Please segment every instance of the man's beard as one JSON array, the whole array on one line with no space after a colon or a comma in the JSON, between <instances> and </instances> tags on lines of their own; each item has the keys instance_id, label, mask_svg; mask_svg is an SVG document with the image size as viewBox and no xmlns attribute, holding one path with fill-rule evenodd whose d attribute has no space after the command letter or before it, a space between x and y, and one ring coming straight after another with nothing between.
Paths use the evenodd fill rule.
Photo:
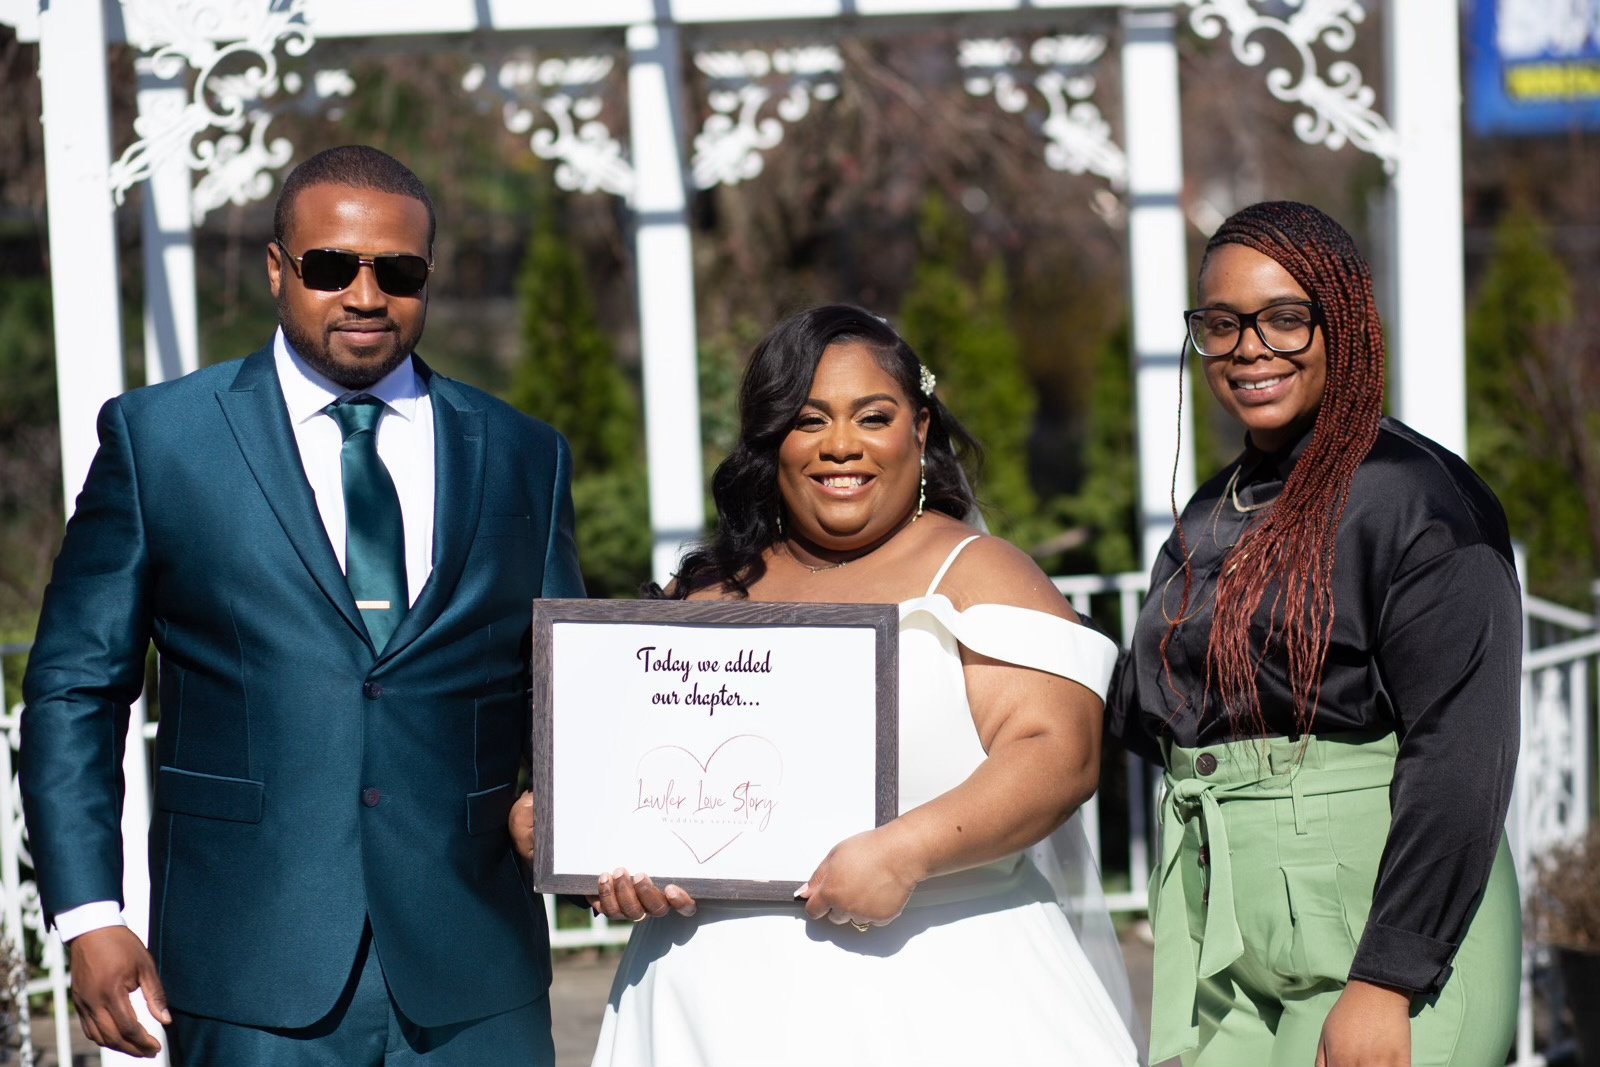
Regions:
<instances>
[{"instance_id":1,"label":"man's beard","mask_svg":"<svg viewBox=\"0 0 1600 1067\"><path fill-rule=\"evenodd\" d=\"M401 334L392 319L372 319L391 328L392 350L354 365L339 364L332 358L330 347L332 330L325 327L320 337L303 330L290 315L285 297L280 293L277 299L280 325L289 344L309 365L331 381L345 389L360 390L373 386L405 361L421 337L421 325L411 336Z\"/></svg>"}]
</instances>

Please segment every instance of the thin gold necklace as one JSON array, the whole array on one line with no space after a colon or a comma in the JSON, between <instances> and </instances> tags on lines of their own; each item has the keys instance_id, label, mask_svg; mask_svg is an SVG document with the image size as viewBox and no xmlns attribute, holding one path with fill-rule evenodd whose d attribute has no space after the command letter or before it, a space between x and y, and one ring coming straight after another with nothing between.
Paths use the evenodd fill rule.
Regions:
<instances>
[{"instance_id":1,"label":"thin gold necklace","mask_svg":"<svg viewBox=\"0 0 1600 1067\"><path fill-rule=\"evenodd\" d=\"M1249 505L1242 505L1237 492L1240 473L1242 469L1242 463L1232 473L1226 487L1227 494L1235 511L1242 514L1252 513L1267 508L1275 502L1276 498L1270 499L1261 503Z\"/></svg>"},{"instance_id":2,"label":"thin gold necklace","mask_svg":"<svg viewBox=\"0 0 1600 1067\"><path fill-rule=\"evenodd\" d=\"M912 518L864 552L855 557L821 565L808 564L797 555L786 537L779 542L790 559L813 574L838 569L874 553L907 528L916 522L923 512L919 509Z\"/></svg>"},{"instance_id":3,"label":"thin gold necklace","mask_svg":"<svg viewBox=\"0 0 1600 1067\"><path fill-rule=\"evenodd\" d=\"M1253 505L1241 505L1237 495L1237 483L1242 466L1235 468L1226 484L1224 493L1218 500L1208 518L1208 528L1206 532L1212 540L1214 546L1225 552L1239 544L1237 539L1231 544L1223 546L1217 536L1223 499L1227 499L1238 513L1247 514L1261 510L1271 505L1276 499ZM1183 563L1163 584L1160 600L1160 607L1164 620L1170 625L1179 625L1198 616L1215 597L1218 583L1213 583L1203 600L1190 611L1175 619L1167 609L1167 595L1171 585L1178 575L1186 571L1200 545L1196 544L1188 549ZM1223 575L1232 574L1248 557L1250 553L1246 552L1229 561Z\"/></svg>"}]
</instances>

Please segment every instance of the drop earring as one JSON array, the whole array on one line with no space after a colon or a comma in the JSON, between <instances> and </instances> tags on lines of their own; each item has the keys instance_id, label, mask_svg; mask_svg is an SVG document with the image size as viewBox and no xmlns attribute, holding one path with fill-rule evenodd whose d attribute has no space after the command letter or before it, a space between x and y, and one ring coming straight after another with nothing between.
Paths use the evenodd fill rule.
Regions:
<instances>
[{"instance_id":1,"label":"drop earring","mask_svg":"<svg viewBox=\"0 0 1600 1067\"><path fill-rule=\"evenodd\" d=\"M781 507L775 512L775 520L778 539L783 539L784 535L784 527L782 519L782 512Z\"/></svg>"},{"instance_id":2,"label":"drop earring","mask_svg":"<svg viewBox=\"0 0 1600 1067\"><path fill-rule=\"evenodd\" d=\"M911 522L917 521L924 514L926 495L926 467L925 452L919 458L920 473L918 506Z\"/></svg>"}]
</instances>

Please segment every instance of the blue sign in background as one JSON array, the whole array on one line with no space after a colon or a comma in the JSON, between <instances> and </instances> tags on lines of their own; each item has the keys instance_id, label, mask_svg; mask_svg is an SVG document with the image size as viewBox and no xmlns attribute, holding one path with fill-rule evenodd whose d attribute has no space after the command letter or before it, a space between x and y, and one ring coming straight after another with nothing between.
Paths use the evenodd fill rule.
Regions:
<instances>
[{"instance_id":1,"label":"blue sign in background","mask_svg":"<svg viewBox=\"0 0 1600 1067\"><path fill-rule=\"evenodd\" d=\"M1525 134L1564 132L1579 128L1600 128L1600 0L1474 0L1468 43L1469 119L1475 132Z\"/></svg>"}]
</instances>

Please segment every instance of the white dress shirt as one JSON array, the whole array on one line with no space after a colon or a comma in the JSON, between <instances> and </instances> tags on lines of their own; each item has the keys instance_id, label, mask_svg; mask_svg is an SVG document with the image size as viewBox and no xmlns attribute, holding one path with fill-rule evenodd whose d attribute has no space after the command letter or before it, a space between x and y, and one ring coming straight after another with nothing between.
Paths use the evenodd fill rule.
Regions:
<instances>
[{"instance_id":1,"label":"white dress shirt","mask_svg":"<svg viewBox=\"0 0 1600 1067\"><path fill-rule=\"evenodd\" d=\"M351 390L338 386L307 364L278 330L274 339L274 359L296 444L324 528L342 571L346 565L346 518L341 461L343 438L339 425L325 409L336 401L365 392L384 402L386 408L377 428L377 452L394 482L402 513L409 603L413 605L432 571L435 489L434 418L425 385L409 358L369 389ZM116 901L95 901L61 912L54 921L64 943L95 929L126 924Z\"/></svg>"},{"instance_id":2,"label":"white dress shirt","mask_svg":"<svg viewBox=\"0 0 1600 1067\"><path fill-rule=\"evenodd\" d=\"M342 433L336 420L324 410L333 402L364 393L383 401L386 409L377 427L377 450L395 485L403 519L409 604L414 604L432 569L435 482L434 417L425 386L409 358L370 388L352 391L336 385L315 370L289 345L280 328L274 342L275 363L302 464L313 491L318 511L342 571L346 566L346 519L341 467Z\"/></svg>"}]
</instances>

